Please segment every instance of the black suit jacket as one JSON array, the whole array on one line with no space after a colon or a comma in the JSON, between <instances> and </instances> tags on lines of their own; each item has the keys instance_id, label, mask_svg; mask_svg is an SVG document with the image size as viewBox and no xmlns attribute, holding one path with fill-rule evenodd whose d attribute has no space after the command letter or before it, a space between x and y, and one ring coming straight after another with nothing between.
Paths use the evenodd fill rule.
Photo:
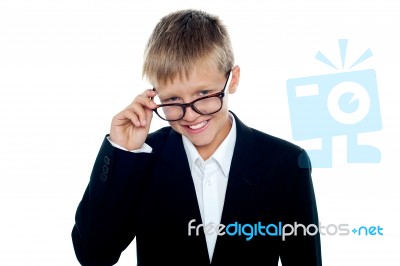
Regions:
<instances>
[{"instance_id":1,"label":"black suit jacket","mask_svg":"<svg viewBox=\"0 0 400 266\"><path fill-rule=\"evenodd\" d=\"M250 240L244 235L223 235L218 237L212 261L210 264L203 229L197 237L194 230L189 237L188 222L195 219L194 226L202 223L195 190L181 136L170 127L165 127L149 135L146 141L153 149L152 153L133 153L114 148L105 138L95 162L89 184L77 209L75 225L72 232L72 237L76 255L82 265L114 265L118 260L121 253L136 236L137 252L137 265L191 265L253 265L276 266L280 256L283 266L312 266L321 265L320 234L304 236L300 227L296 236L287 236L284 241L281 236L256 235ZM229 177L221 221L225 225L234 223L241 224L289 224L318 225L317 211L308 158L304 150L288 142L247 127L235 116L237 128L237 137ZM299 163L306 167L299 167Z\"/></svg>"}]
</instances>

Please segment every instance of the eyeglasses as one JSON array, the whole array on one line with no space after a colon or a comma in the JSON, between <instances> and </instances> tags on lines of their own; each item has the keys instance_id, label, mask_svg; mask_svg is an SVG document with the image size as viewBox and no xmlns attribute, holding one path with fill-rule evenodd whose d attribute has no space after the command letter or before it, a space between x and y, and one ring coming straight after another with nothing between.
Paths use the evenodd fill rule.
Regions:
<instances>
[{"instance_id":1,"label":"eyeglasses","mask_svg":"<svg viewBox=\"0 0 400 266\"><path fill-rule=\"evenodd\" d=\"M180 103L162 104L157 104L157 108L152 110L162 119L169 122L181 120L185 116L186 110L189 107L197 113L203 115L208 115L216 113L221 110L223 103L223 98L225 95L227 86L230 82L232 74L231 70L225 83L224 88L220 92L197 99L189 103L185 103L181 104Z\"/></svg>"}]
</instances>

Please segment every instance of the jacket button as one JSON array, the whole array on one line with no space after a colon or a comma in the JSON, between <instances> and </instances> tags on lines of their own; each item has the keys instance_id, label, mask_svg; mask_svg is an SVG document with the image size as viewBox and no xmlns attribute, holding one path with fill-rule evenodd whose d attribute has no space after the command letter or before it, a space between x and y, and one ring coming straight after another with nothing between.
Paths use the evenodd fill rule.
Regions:
<instances>
[{"instance_id":1,"label":"jacket button","mask_svg":"<svg viewBox=\"0 0 400 266\"><path fill-rule=\"evenodd\" d=\"M102 182L106 182L107 179L107 175L104 173L103 172L100 176L100 178Z\"/></svg>"},{"instance_id":2,"label":"jacket button","mask_svg":"<svg viewBox=\"0 0 400 266\"><path fill-rule=\"evenodd\" d=\"M105 164L108 165L109 165L110 160L108 156L105 156L104 159Z\"/></svg>"},{"instance_id":3,"label":"jacket button","mask_svg":"<svg viewBox=\"0 0 400 266\"><path fill-rule=\"evenodd\" d=\"M109 168L105 165L103 165L103 173L106 174L108 173Z\"/></svg>"}]
</instances>

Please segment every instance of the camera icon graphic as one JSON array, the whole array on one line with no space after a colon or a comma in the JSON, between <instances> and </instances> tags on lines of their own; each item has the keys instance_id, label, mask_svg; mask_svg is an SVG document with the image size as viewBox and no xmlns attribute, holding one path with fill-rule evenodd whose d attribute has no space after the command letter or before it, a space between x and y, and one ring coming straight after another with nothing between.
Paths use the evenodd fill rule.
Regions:
<instances>
[{"instance_id":1,"label":"camera icon graphic","mask_svg":"<svg viewBox=\"0 0 400 266\"><path fill-rule=\"evenodd\" d=\"M382 127L376 75L375 70L369 69L367 70L353 71L330 74L289 79L286 83L293 138L297 140L304 140L321 139L321 149L315 150L307 150L313 167L320 168L332 167L332 138L336 136L345 135L347 139L347 163L380 163L381 155L378 148L368 145L359 145L357 134L367 132L379 131ZM318 52L317 59L327 64L333 66L327 58ZM371 55L368 49L353 66L363 61ZM342 56L348 40L339 40ZM341 60L344 61L345 55Z\"/></svg>"}]
</instances>

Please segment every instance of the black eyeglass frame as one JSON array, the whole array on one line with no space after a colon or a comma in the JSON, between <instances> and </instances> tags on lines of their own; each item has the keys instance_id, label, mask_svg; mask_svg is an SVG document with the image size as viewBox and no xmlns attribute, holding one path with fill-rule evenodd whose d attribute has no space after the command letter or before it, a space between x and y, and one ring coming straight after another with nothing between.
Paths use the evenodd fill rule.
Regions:
<instances>
[{"instance_id":1,"label":"black eyeglass frame","mask_svg":"<svg viewBox=\"0 0 400 266\"><path fill-rule=\"evenodd\" d=\"M221 91L195 100L189 103L185 103L181 104L180 103L162 104L156 106L158 107L152 110L164 121L172 122L180 120L184 117L186 113L186 109L189 107L197 113L203 115L210 115L219 112L222 108L223 104L222 100L225 95L225 91L230 80L232 75L232 71L229 71L228 77L222 90ZM194 106L195 103L202 100L209 98L213 98L211 97L217 97L221 100L221 105L219 109L211 113L203 113ZM166 107L167 106L177 106L181 107L183 112L181 117L177 119L171 119L173 120L163 118L157 111L158 108ZM153 90L156 91L155 87Z\"/></svg>"}]
</instances>

